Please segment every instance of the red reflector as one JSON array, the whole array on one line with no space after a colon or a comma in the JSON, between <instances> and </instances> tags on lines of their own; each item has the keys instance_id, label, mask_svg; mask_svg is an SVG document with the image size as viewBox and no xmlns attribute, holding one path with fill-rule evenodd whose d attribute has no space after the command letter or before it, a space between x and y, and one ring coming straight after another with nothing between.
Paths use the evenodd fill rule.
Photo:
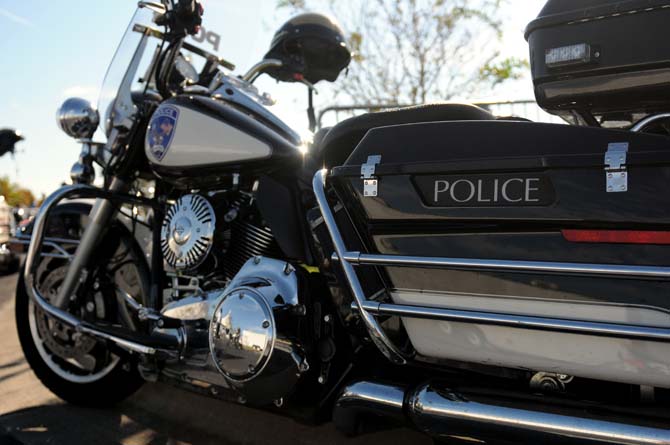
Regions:
<instances>
[{"instance_id":1,"label":"red reflector","mask_svg":"<svg viewBox=\"0 0 670 445\"><path fill-rule=\"evenodd\" d=\"M617 230L562 230L561 232L566 240L573 242L592 243L613 243L636 244L660 244L665 245L670 244L670 231L639 231Z\"/></svg>"}]
</instances>

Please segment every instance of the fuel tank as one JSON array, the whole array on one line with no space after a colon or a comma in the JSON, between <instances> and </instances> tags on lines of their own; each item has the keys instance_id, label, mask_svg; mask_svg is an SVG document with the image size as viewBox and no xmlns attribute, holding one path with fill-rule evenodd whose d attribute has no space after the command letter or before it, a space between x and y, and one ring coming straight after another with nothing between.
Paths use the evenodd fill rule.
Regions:
<instances>
[{"instance_id":1,"label":"fuel tank","mask_svg":"<svg viewBox=\"0 0 670 445\"><path fill-rule=\"evenodd\" d=\"M205 183L217 180L222 174L253 170L265 171L288 167L301 161L301 156L297 146L298 142L279 128L275 128L251 110L237 108L231 104L208 97L182 95L167 100L161 103L151 117L145 138L145 154L153 170L167 181L184 184Z\"/></svg>"}]
</instances>

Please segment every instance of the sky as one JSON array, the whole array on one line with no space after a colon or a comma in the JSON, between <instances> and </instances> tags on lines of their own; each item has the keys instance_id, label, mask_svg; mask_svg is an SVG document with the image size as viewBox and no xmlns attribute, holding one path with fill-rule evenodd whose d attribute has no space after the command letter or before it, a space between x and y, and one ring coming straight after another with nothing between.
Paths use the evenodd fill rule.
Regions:
<instances>
[{"instance_id":1,"label":"sky","mask_svg":"<svg viewBox=\"0 0 670 445\"><path fill-rule=\"evenodd\" d=\"M85 2L81 0L0 0L0 53L4 57L0 67L0 128L16 128L27 138L18 144L14 160L8 155L0 159L0 174L30 189L37 195L50 193L68 178L71 165L78 157L80 146L56 126L55 112L66 98L74 96L83 97L95 103L104 75L137 4L136 0L98 0ZM240 73L262 58L276 29L287 19L287 11L276 11L276 0L205 0L205 26L215 29L222 35L219 54L236 63ZM545 0L509 0L502 11L504 22L504 56L527 57L528 50L523 31L527 23L537 16ZM304 131L306 126L304 86L279 84L265 76L256 83L259 88L270 93L277 101L273 111L297 130ZM458 98L464 100L512 100L533 98L531 79L527 76L492 92L482 91L478 98ZM331 104L326 93L315 97L316 109ZM342 0L353 2L366 0Z\"/></svg>"}]
</instances>

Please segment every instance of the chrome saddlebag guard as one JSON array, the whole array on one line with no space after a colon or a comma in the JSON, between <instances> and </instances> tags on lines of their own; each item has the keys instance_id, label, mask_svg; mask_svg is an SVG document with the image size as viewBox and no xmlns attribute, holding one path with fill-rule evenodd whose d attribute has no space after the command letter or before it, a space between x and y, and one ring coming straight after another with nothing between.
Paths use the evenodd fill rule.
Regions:
<instances>
[{"instance_id":1,"label":"chrome saddlebag guard","mask_svg":"<svg viewBox=\"0 0 670 445\"><path fill-rule=\"evenodd\" d=\"M332 256L341 266L360 313L373 340L388 358L400 364L408 360L381 329L376 316L399 316L418 356L519 369L551 372L614 382L670 388L670 269L667 258L670 251L670 196L663 191L670 174L670 143L666 137L619 131L519 122L475 121L426 123L377 128L369 131L343 166L316 174L313 187L335 251ZM361 252L346 248L361 241L344 239L326 198L325 181L336 194L368 250ZM354 267L375 265L385 279L385 300L366 295Z\"/></svg>"}]
</instances>

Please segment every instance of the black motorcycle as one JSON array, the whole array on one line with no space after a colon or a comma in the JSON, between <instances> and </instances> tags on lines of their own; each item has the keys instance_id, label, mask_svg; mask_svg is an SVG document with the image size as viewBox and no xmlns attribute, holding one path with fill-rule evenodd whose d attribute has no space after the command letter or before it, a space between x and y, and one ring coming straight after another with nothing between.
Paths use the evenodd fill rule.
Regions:
<instances>
[{"instance_id":1,"label":"black motorcycle","mask_svg":"<svg viewBox=\"0 0 670 445\"><path fill-rule=\"evenodd\" d=\"M74 183L48 196L35 220L16 302L17 323L24 352L36 374L57 396L76 404L102 406L124 399L146 381L161 380L213 397L318 421L331 419L346 433L356 433L371 417L406 423L440 440L669 444L670 358L670 196L665 190L670 174L670 46L666 45L670 0L549 2L527 31L536 96L541 107L566 119L572 126L496 117L483 108L462 104L434 104L358 116L319 132L309 144L267 109L271 100L252 85L260 74L313 87L318 81L334 81L351 60L341 28L327 16L303 13L279 29L265 58L240 77L232 74L233 65L187 40L190 35L203 42L202 9L194 0L161 3L141 2L108 72L100 103L105 143L93 141L99 113L82 99L68 99L58 113L60 127L84 147L71 173ZM103 170L104 187L93 187L94 162Z\"/></svg>"}]
</instances>

